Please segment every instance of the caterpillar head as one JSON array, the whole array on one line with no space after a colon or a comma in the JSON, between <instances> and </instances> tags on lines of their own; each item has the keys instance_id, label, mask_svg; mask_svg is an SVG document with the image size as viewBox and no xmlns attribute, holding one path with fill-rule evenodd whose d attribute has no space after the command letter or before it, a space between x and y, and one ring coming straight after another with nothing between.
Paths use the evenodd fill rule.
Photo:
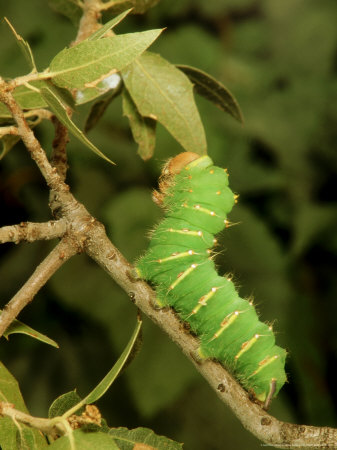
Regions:
<instances>
[{"instance_id":1,"label":"caterpillar head","mask_svg":"<svg viewBox=\"0 0 337 450\"><path fill-rule=\"evenodd\" d=\"M159 190L154 190L152 196L153 201L162 208L164 199L166 195L167 189L172 185L173 179L176 174L180 173L183 168L190 163L196 159L201 158L199 154L192 152L182 152L173 158L169 159L164 166L162 170L161 174L159 178Z\"/></svg>"}]
</instances>

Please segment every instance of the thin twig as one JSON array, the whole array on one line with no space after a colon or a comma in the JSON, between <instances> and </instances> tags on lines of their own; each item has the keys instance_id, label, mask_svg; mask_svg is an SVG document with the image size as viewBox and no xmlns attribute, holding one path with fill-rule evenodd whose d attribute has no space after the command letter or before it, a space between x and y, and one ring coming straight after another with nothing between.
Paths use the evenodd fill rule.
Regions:
<instances>
[{"instance_id":1,"label":"thin twig","mask_svg":"<svg viewBox=\"0 0 337 450\"><path fill-rule=\"evenodd\" d=\"M53 116L52 112L46 109L42 108L37 108L39 109L34 109L27 111L24 112L24 116L26 119L32 117L37 116L39 120L40 121L44 119L47 120L51 120Z\"/></svg>"},{"instance_id":2,"label":"thin twig","mask_svg":"<svg viewBox=\"0 0 337 450\"><path fill-rule=\"evenodd\" d=\"M26 425L30 427L35 428L39 430L48 435L53 435L55 436L64 434L68 431L68 427L66 425L66 421L59 417L50 419L35 417L23 412L16 409L13 404L6 402L0 402L0 416L11 418L14 422L16 421Z\"/></svg>"},{"instance_id":3,"label":"thin twig","mask_svg":"<svg viewBox=\"0 0 337 450\"><path fill-rule=\"evenodd\" d=\"M55 127L55 137L53 141L52 146L51 162L52 166L56 168L59 174L63 181L65 181L68 167L67 158L66 147L69 140L69 136L68 129L53 115L52 121Z\"/></svg>"},{"instance_id":4,"label":"thin twig","mask_svg":"<svg viewBox=\"0 0 337 450\"><path fill-rule=\"evenodd\" d=\"M0 244L8 242L13 242L17 244L22 241L33 242L39 240L48 240L61 237L65 234L67 226L66 221L62 219L43 223L21 222L20 224L16 225L5 226L0 229Z\"/></svg>"},{"instance_id":5,"label":"thin twig","mask_svg":"<svg viewBox=\"0 0 337 450\"><path fill-rule=\"evenodd\" d=\"M65 237L48 255L38 267L37 267L32 275L4 308L0 318L0 338L6 329L28 303L32 301L37 292L41 289L53 274L72 256L78 252L78 247L69 242L69 238Z\"/></svg>"},{"instance_id":6,"label":"thin twig","mask_svg":"<svg viewBox=\"0 0 337 450\"><path fill-rule=\"evenodd\" d=\"M23 85L27 85L27 83L34 81L47 80L51 78L51 76L47 70L46 71L37 73L33 72L30 73L22 76L17 77L9 81L8 85L9 85L10 90L14 90L17 87Z\"/></svg>"},{"instance_id":7,"label":"thin twig","mask_svg":"<svg viewBox=\"0 0 337 450\"><path fill-rule=\"evenodd\" d=\"M10 91L8 91L8 86L6 82L0 79L0 100L7 106L18 126L18 133L21 137L32 158L37 164L49 187L57 192L68 192L69 188L63 181L59 174L57 173L57 169L51 166L44 151L26 121L23 113L21 109L18 105Z\"/></svg>"},{"instance_id":8,"label":"thin twig","mask_svg":"<svg viewBox=\"0 0 337 450\"><path fill-rule=\"evenodd\" d=\"M1 138L6 135L18 135L18 130L16 126L5 126L0 128L0 138Z\"/></svg>"}]
</instances>

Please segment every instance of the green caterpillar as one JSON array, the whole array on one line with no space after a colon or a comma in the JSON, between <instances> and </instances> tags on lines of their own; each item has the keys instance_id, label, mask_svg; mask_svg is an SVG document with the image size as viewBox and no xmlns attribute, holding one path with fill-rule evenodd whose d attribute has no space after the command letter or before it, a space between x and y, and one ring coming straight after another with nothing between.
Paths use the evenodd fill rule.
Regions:
<instances>
[{"instance_id":1,"label":"green caterpillar","mask_svg":"<svg viewBox=\"0 0 337 450\"><path fill-rule=\"evenodd\" d=\"M224 229L228 225L227 216L235 202L235 196L228 186L228 175L224 169L214 166L211 158L189 152L185 152L172 159L165 167L159 183L160 192L155 192L154 200L163 206L166 212L166 218L154 229L148 251L138 262L136 270L139 277L155 284L157 301L160 307L172 306L181 319L189 324L191 331L199 337L200 341L198 352L201 359L212 358L217 360L233 374L247 391L257 400L267 405L287 380L284 369L286 351L276 345L272 327L260 322L252 303L240 297L232 281L228 278L218 275L213 260L211 249L216 242L214 235Z\"/></svg>"}]
</instances>

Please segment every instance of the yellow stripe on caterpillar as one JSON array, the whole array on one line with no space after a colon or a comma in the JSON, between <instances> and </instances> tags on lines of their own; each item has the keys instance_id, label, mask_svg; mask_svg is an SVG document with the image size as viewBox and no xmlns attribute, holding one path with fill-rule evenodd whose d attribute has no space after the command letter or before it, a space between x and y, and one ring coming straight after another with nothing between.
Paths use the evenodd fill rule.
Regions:
<instances>
[{"instance_id":1,"label":"yellow stripe on caterpillar","mask_svg":"<svg viewBox=\"0 0 337 450\"><path fill-rule=\"evenodd\" d=\"M241 345L241 349L234 358L237 359L243 354L251 348L257 341L260 336L261 338L261 335L257 334L255 334L251 339L245 342Z\"/></svg>"},{"instance_id":2,"label":"yellow stripe on caterpillar","mask_svg":"<svg viewBox=\"0 0 337 450\"><path fill-rule=\"evenodd\" d=\"M168 290L172 290L186 277L199 265L197 264L192 264L188 269L178 275L176 280L170 285Z\"/></svg>"}]
</instances>

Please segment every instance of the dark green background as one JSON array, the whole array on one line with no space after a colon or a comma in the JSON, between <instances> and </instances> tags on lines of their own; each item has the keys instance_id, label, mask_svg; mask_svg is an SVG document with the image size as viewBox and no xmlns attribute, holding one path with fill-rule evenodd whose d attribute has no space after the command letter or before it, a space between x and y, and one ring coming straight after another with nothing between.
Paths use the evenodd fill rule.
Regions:
<instances>
[{"instance_id":1,"label":"dark green background","mask_svg":"<svg viewBox=\"0 0 337 450\"><path fill-rule=\"evenodd\" d=\"M244 127L205 101L197 99L206 132L210 155L216 163L229 169L231 188L241 196L229 218L236 224L220 236L222 251L218 259L220 273L232 272L243 296L253 294L263 321L273 321L278 343L288 349L287 373L290 380L272 406L271 413L281 419L300 423L337 426L337 336L336 233L337 43L337 3L333 0L264 0L163 0L145 15L127 18L117 30L121 33L164 27L168 28L151 48L174 63L195 65L216 77L235 93L245 117ZM55 339L61 347L57 350L23 336L12 336L9 342L2 341L1 359L18 379L30 412L45 416L52 399L76 387L80 395L85 395L109 370L127 342L134 326L136 311L125 293L86 256L76 256L60 270L19 318ZM145 319L143 348L139 356L98 404L110 426L147 426L185 444L185 449L260 449L260 443L250 435L163 333ZM147 246L146 235L161 215L149 197L163 161L182 150L160 125L155 158L146 164L138 158L126 118L121 117L120 97L111 105L96 129L88 135L98 147L118 164L112 167L72 139L69 146L70 167L68 180L75 194L97 218L104 222L112 240L132 262ZM48 194L44 181L23 147L18 144L0 163L1 224L49 220ZM21 35L30 42L40 69L47 66L51 58L75 37L75 30L70 21L52 11L45 0L0 2L1 16L7 16ZM17 291L55 242L30 244L7 244L0 247L0 283L1 307ZM3 21L0 26L0 75L5 76L22 75L28 70L13 38ZM44 123L35 130L48 153L51 148L52 126ZM73 117L81 125L89 107L85 107Z\"/></svg>"}]
</instances>

